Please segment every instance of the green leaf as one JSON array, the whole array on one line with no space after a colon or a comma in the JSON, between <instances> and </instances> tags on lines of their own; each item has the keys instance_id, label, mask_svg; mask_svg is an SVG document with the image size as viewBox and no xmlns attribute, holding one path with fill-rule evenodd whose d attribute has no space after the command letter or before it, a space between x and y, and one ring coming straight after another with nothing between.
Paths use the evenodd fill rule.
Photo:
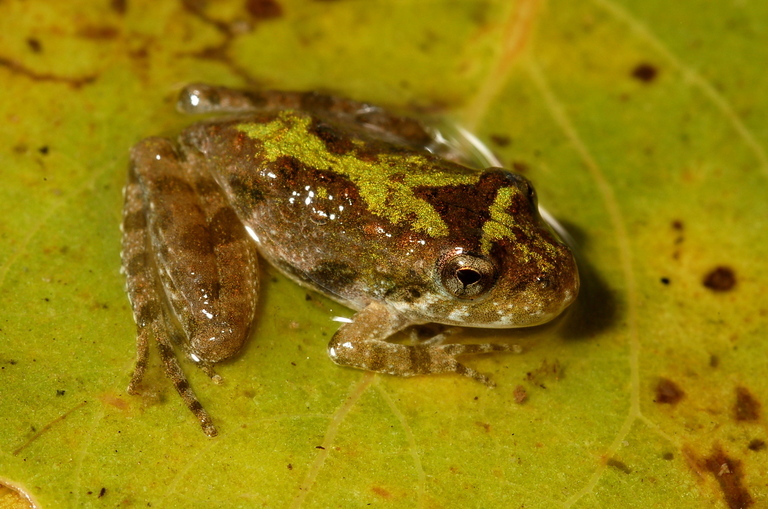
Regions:
<instances>
[{"instance_id":1,"label":"green leaf","mask_svg":"<svg viewBox=\"0 0 768 509\"><path fill-rule=\"evenodd\" d=\"M767 394L768 184L768 75L765 71L768 10L766 2L556 1L523 0L341 1L276 0L216 2L153 0L38 2L0 1L0 172L0 482L21 487L44 507L138 506L169 507L539 507L761 507L768 501ZM194 120L174 112L177 89L191 81L282 89L325 90L408 112L451 117L485 139L507 165L533 179L543 204L574 236L585 288L570 313L554 324L529 330L463 331L462 339L521 343L524 355L494 355L466 361L498 382L494 391L456 375L401 379L337 367L328 360L325 345L337 326L330 318L352 312L300 288L268 268L258 325L243 355L219 368L226 384L217 387L185 363L189 379L220 429L217 439L206 438L162 374L156 354L152 360L144 397L125 393L134 360L134 326L119 271L121 197L131 145L150 135L172 136Z\"/></svg>"}]
</instances>

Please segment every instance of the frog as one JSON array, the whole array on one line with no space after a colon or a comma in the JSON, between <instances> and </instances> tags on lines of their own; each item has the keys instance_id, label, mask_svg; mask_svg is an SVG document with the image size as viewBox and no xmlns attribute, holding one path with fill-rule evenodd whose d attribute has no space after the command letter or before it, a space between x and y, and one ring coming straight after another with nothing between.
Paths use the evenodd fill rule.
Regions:
<instances>
[{"instance_id":1,"label":"frog","mask_svg":"<svg viewBox=\"0 0 768 509\"><path fill-rule=\"evenodd\" d=\"M446 342L447 333L422 341L395 341L395 336L409 327L426 324L501 329L537 326L555 319L578 297L579 275L573 252L540 214L535 189L526 177L500 167L478 169L462 163L436 129L419 120L364 102L316 92L246 90L194 83L180 91L178 110L207 117L183 130L176 139L149 137L132 146L122 217L122 270L137 329L135 366L127 392L138 395L154 338L165 374L208 437L217 436L218 430L188 382L179 360L188 359L217 383L222 382L214 367L240 353L256 320L263 260L292 280L355 311L338 329L326 347L329 358L340 366L404 377L440 374L458 374L492 387L493 380L457 359L462 355L514 351L518 346L501 343Z\"/></svg>"}]
</instances>

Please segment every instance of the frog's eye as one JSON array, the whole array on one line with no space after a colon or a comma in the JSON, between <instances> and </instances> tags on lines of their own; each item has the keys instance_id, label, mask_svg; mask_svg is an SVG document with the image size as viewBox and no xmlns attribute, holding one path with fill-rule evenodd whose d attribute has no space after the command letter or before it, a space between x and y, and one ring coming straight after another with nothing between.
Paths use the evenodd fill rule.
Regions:
<instances>
[{"instance_id":1,"label":"frog's eye","mask_svg":"<svg viewBox=\"0 0 768 509\"><path fill-rule=\"evenodd\" d=\"M438 264L438 268L441 284L453 296L463 299L474 299L484 294L492 288L497 276L495 266L485 258L468 254L452 254L442 259Z\"/></svg>"}]
</instances>

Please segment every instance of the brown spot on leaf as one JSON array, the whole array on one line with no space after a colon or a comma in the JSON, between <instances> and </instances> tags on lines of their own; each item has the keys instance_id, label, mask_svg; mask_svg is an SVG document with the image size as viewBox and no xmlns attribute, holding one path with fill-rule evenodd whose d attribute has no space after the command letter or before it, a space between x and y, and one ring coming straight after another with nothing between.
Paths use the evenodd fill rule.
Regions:
<instances>
[{"instance_id":1,"label":"brown spot on leaf","mask_svg":"<svg viewBox=\"0 0 768 509\"><path fill-rule=\"evenodd\" d=\"M90 26L85 26L78 30L78 36L94 40L106 40L115 39L119 34L118 28L111 26L100 26L92 25Z\"/></svg>"},{"instance_id":2,"label":"brown spot on leaf","mask_svg":"<svg viewBox=\"0 0 768 509\"><path fill-rule=\"evenodd\" d=\"M753 451L757 452L766 449L766 443L764 440L760 439L752 439L748 445L748 448Z\"/></svg>"},{"instance_id":3,"label":"brown spot on leaf","mask_svg":"<svg viewBox=\"0 0 768 509\"><path fill-rule=\"evenodd\" d=\"M392 493L385 489L381 487L377 486L372 486L371 489L372 492L380 497L387 499L391 499L393 495L392 494Z\"/></svg>"},{"instance_id":4,"label":"brown spot on leaf","mask_svg":"<svg viewBox=\"0 0 768 509\"><path fill-rule=\"evenodd\" d=\"M246 0L245 5L246 11L252 16L257 19L267 19L276 18L282 16L283 12L281 5L274 0Z\"/></svg>"},{"instance_id":5,"label":"brown spot on leaf","mask_svg":"<svg viewBox=\"0 0 768 509\"><path fill-rule=\"evenodd\" d=\"M674 459L674 454L670 452L669 452L662 454L662 459L669 461Z\"/></svg>"},{"instance_id":6,"label":"brown spot on leaf","mask_svg":"<svg viewBox=\"0 0 768 509\"><path fill-rule=\"evenodd\" d=\"M747 388L740 386L736 388L736 401L734 407L735 420L740 421L755 421L759 419L761 405L759 401L757 401Z\"/></svg>"},{"instance_id":7,"label":"brown spot on leaf","mask_svg":"<svg viewBox=\"0 0 768 509\"><path fill-rule=\"evenodd\" d=\"M122 15L126 13L127 9L127 0L110 0L110 6L112 10L118 14Z\"/></svg>"},{"instance_id":8,"label":"brown spot on leaf","mask_svg":"<svg viewBox=\"0 0 768 509\"><path fill-rule=\"evenodd\" d=\"M505 147L509 145L511 141L511 137L505 135L494 134L496 135L490 135L490 139L493 143L499 147Z\"/></svg>"},{"instance_id":9,"label":"brown spot on leaf","mask_svg":"<svg viewBox=\"0 0 768 509\"><path fill-rule=\"evenodd\" d=\"M730 268L726 266L718 266L709 272L703 279L703 285L712 290L718 292L723 292L732 290L736 284L736 279L735 272Z\"/></svg>"},{"instance_id":10,"label":"brown spot on leaf","mask_svg":"<svg viewBox=\"0 0 768 509\"><path fill-rule=\"evenodd\" d=\"M526 389L522 385L518 385L514 388L513 397L516 404L521 404L527 400L528 396Z\"/></svg>"},{"instance_id":11,"label":"brown spot on leaf","mask_svg":"<svg viewBox=\"0 0 768 509\"><path fill-rule=\"evenodd\" d=\"M661 377L658 382L655 391L656 395L654 399L654 402L662 404L669 404L673 405L682 400L685 395L685 393L676 383L669 379Z\"/></svg>"},{"instance_id":12,"label":"brown spot on leaf","mask_svg":"<svg viewBox=\"0 0 768 509\"><path fill-rule=\"evenodd\" d=\"M39 40L35 38L31 37L26 40L28 46L33 53L41 53L42 49L42 46Z\"/></svg>"},{"instance_id":13,"label":"brown spot on leaf","mask_svg":"<svg viewBox=\"0 0 768 509\"><path fill-rule=\"evenodd\" d=\"M650 63L641 62L634 67L631 73L632 77L642 82L647 83L654 81L658 74L658 69Z\"/></svg>"},{"instance_id":14,"label":"brown spot on leaf","mask_svg":"<svg viewBox=\"0 0 768 509\"><path fill-rule=\"evenodd\" d=\"M512 163L512 167L515 172L521 173L525 173L529 168L527 164L523 162L519 161L513 161Z\"/></svg>"},{"instance_id":15,"label":"brown spot on leaf","mask_svg":"<svg viewBox=\"0 0 768 509\"><path fill-rule=\"evenodd\" d=\"M716 446L711 455L703 460L703 467L713 475L719 484L723 494L724 498L730 509L744 509L753 505L754 501L743 484L743 480L744 474L742 470L742 462L727 456L720 446Z\"/></svg>"},{"instance_id":16,"label":"brown spot on leaf","mask_svg":"<svg viewBox=\"0 0 768 509\"><path fill-rule=\"evenodd\" d=\"M614 468L626 474L630 474L632 472L630 468L623 462L614 458L610 458L607 462L607 466Z\"/></svg>"}]
</instances>

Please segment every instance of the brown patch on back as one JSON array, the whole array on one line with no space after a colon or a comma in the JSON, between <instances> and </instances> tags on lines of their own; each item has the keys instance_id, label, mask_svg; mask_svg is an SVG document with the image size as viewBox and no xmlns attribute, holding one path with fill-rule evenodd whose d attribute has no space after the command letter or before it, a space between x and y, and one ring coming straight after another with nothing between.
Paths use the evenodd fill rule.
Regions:
<instances>
[{"instance_id":1,"label":"brown patch on back","mask_svg":"<svg viewBox=\"0 0 768 509\"><path fill-rule=\"evenodd\" d=\"M685 395L685 393L676 383L669 379L661 377L658 382L655 391L656 395L654 399L654 402L662 404L669 404L674 405L681 401Z\"/></svg>"},{"instance_id":2,"label":"brown patch on back","mask_svg":"<svg viewBox=\"0 0 768 509\"><path fill-rule=\"evenodd\" d=\"M325 145L327 150L331 153L341 155L349 152L355 148L350 137L333 126L327 123L320 121L314 121L309 129L310 133L318 137Z\"/></svg>"},{"instance_id":3,"label":"brown patch on back","mask_svg":"<svg viewBox=\"0 0 768 509\"><path fill-rule=\"evenodd\" d=\"M309 278L320 286L326 288L343 288L353 284L358 276L357 271L353 268L345 263L330 261L318 263L318 267L309 274Z\"/></svg>"},{"instance_id":4,"label":"brown patch on back","mask_svg":"<svg viewBox=\"0 0 768 509\"><path fill-rule=\"evenodd\" d=\"M732 290L735 286L737 282L735 272L730 267L724 266L718 266L705 275L702 284L707 288L716 292L723 292Z\"/></svg>"},{"instance_id":5,"label":"brown patch on back","mask_svg":"<svg viewBox=\"0 0 768 509\"><path fill-rule=\"evenodd\" d=\"M756 452L761 451L766 449L766 443L764 440L760 439L752 439L748 445L749 450L754 451Z\"/></svg>"},{"instance_id":6,"label":"brown patch on back","mask_svg":"<svg viewBox=\"0 0 768 509\"><path fill-rule=\"evenodd\" d=\"M759 401L757 401L747 388L740 386L736 388L736 400L734 406L734 416L737 421L757 421L759 418L761 405Z\"/></svg>"}]
</instances>

